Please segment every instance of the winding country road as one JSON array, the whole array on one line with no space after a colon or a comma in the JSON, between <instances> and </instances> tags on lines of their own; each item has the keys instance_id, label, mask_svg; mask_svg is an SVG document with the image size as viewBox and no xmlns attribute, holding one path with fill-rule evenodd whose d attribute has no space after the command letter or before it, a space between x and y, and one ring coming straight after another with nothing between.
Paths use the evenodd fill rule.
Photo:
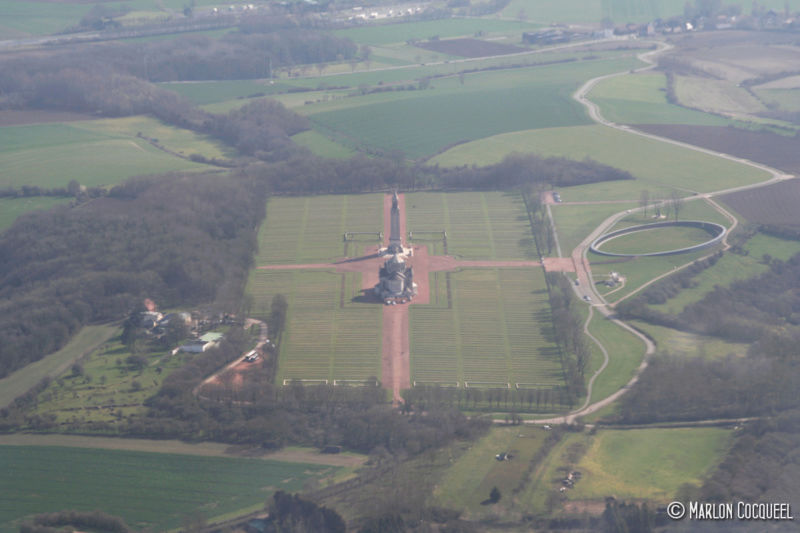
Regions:
<instances>
[{"instance_id":1,"label":"winding country road","mask_svg":"<svg viewBox=\"0 0 800 533\"><path fill-rule=\"evenodd\" d=\"M595 228L572 252L571 256L576 267L576 273L580 284L572 287L579 297L588 296L598 303L591 304L590 313L584 325L584 331L597 345L604 354L604 361L588 382L586 400L581 407L561 416L528 421L537 424L573 423L576 418L590 414L611 404L631 388L648 365L648 359L655 351L655 344L646 336L614 316L613 305L665 277L692 264L692 261L654 278L613 304L609 304L603 296L595 290L587 254L591 243L625 216L642 208L624 210L610 216ZM606 368L610 359L608 350L587 330L595 309L619 326L631 332L645 344L644 358L632 377L624 386L608 397L591 403L594 382ZM631 134L674 145L749 166L769 173L773 177L763 182L698 194L686 201L704 200L729 220L731 224L723 241L726 250L729 246L726 238L738 223L737 218L711 198L733 192L763 187L783 180L795 178L794 176L760 163L637 130L633 127L614 123L605 119L602 115L597 104L588 99L587 95L600 81L629 74L629 70L593 78L583 84L573 95L574 99L585 106L590 117L598 124ZM674 47L664 42L655 42L657 49L638 55L639 59L649 64L631 72L642 72L656 68L654 57ZM548 213L553 221L547 204Z\"/></svg>"}]
</instances>

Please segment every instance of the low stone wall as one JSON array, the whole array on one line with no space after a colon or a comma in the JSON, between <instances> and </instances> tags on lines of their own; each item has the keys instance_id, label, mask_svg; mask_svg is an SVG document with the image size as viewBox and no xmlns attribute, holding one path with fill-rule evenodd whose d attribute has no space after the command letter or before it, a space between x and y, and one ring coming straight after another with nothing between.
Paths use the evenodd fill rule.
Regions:
<instances>
[{"instance_id":1,"label":"low stone wall","mask_svg":"<svg viewBox=\"0 0 800 533\"><path fill-rule=\"evenodd\" d=\"M715 223L703 221L666 221L649 224L634 226L614 231L601 236L591 243L590 250L595 253L601 255L615 257L641 257L674 255L687 253L709 247L714 245L721 241L725 235L727 230L724 226ZM714 237L708 241L692 246L679 249L657 252L637 254L631 254L615 253L603 251L597 248L605 241L624 234L670 226L679 226L701 228Z\"/></svg>"}]
</instances>

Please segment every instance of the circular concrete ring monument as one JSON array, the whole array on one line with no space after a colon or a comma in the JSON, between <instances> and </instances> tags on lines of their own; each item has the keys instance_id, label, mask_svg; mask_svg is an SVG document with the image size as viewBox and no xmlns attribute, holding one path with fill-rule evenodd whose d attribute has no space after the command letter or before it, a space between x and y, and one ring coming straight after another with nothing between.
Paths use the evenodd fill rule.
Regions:
<instances>
[{"instance_id":1,"label":"circular concrete ring monument","mask_svg":"<svg viewBox=\"0 0 800 533\"><path fill-rule=\"evenodd\" d=\"M590 250L597 254L616 257L644 257L674 255L681 254L703 249L714 245L721 241L726 233L726 228L722 225L710 222L700 221L676 221L670 222L667 221L629 227L614 231L601 236L591 243ZM678 249L645 253L614 253L601 250L600 246L607 241L625 234L641 231L650 230L673 226L677 226L697 228L705 230L712 238L705 242L695 245Z\"/></svg>"}]
</instances>

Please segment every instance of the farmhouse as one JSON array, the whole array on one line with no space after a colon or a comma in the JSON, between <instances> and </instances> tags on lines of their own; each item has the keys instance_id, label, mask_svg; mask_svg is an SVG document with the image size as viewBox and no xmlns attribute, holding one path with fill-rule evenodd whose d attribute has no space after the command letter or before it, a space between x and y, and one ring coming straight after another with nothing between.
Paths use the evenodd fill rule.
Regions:
<instances>
[{"instance_id":1,"label":"farmhouse","mask_svg":"<svg viewBox=\"0 0 800 533\"><path fill-rule=\"evenodd\" d=\"M179 347L180 351L191 353L201 353L216 346L224 335L222 333L210 332L205 334L198 339L190 341Z\"/></svg>"}]
</instances>

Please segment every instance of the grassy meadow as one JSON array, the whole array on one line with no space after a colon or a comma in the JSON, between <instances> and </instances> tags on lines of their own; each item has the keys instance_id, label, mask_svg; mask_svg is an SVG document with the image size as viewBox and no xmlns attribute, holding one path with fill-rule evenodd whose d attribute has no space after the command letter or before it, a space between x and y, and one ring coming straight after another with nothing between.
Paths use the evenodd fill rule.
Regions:
<instances>
[{"instance_id":1,"label":"grassy meadow","mask_svg":"<svg viewBox=\"0 0 800 533\"><path fill-rule=\"evenodd\" d=\"M68 204L71 199L54 197L29 197L25 198L0 198L0 232L12 225L16 218L25 213L38 210L46 210L58 205Z\"/></svg>"},{"instance_id":2,"label":"grassy meadow","mask_svg":"<svg viewBox=\"0 0 800 533\"><path fill-rule=\"evenodd\" d=\"M122 344L119 338L109 336L102 345L97 346L95 350L85 352L78 360L83 371L77 374L69 370L69 365L64 366L64 373L39 395L35 412L40 415L51 417L58 423L63 424L62 429L69 429L70 422L114 422L128 415L142 412L144 400L155 393L169 374L190 360L195 354L180 353L173 355L165 348L139 354L146 358L146 365L141 368L131 367L126 360L131 354L130 349Z\"/></svg>"},{"instance_id":3,"label":"grassy meadow","mask_svg":"<svg viewBox=\"0 0 800 533\"><path fill-rule=\"evenodd\" d=\"M632 325L649 335L656 342L658 352L667 353L681 357L700 357L713 359L720 358L730 355L739 356L746 356L749 345L745 343L736 343L713 337L673 329L639 321L632 321Z\"/></svg>"},{"instance_id":4,"label":"grassy meadow","mask_svg":"<svg viewBox=\"0 0 800 533\"><path fill-rule=\"evenodd\" d=\"M609 361L607 366L594 382L593 387L591 401L598 401L609 396L624 386L633 376L644 356L645 352L644 343L630 332L617 325L599 313L595 313L589 325L589 331L609 352ZM593 352L591 362L585 374L587 378L591 377L602 364L604 358L602 353L594 342L589 342Z\"/></svg>"},{"instance_id":5,"label":"grassy meadow","mask_svg":"<svg viewBox=\"0 0 800 533\"><path fill-rule=\"evenodd\" d=\"M47 188L64 187L73 179L86 186L112 186L131 176L179 170L202 170L210 167L185 160L159 150L143 140L130 135L105 131L114 121L103 120L99 126L88 122L72 124L47 124L24 126L10 126L0 128L0 165L4 170L0 183L0 187L19 187L23 185L34 185ZM125 121L130 119L114 119Z\"/></svg>"},{"instance_id":6,"label":"grassy meadow","mask_svg":"<svg viewBox=\"0 0 800 533\"><path fill-rule=\"evenodd\" d=\"M26 392L46 377L55 378L67 370L78 359L96 350L118 332L118 327L109 325L98 325L83 327L61 350L46 356L0 380L0 407L5 407L16 398Z\"/></svg>"},{"instance_id":7,"label":"grassy meadow","mask_svg":"<svg viewBox=\"0 0 800 533\"><path fill-rule=\"evenodd\" d=\"M393 94L380 103L348 102L358 107L326 111L321 107L309 117L324 131L336 132L357 143L384 150L400 150L412 159L433 155L451 145L513 131L529 130L533 124L537 129L591 124L583 108L570 97L583 80L606 73L629 69L636 60L623 58L597 61L583 61L519 69L482 72L464 76L463 84L457 79L451 78L432 81L433 89Z\"/></svg>"},{"instance_id":8,"label":"grassy meadow","mask_svg":"<svg viewBox=\"0 0 800 533\"><path fill-rule=\"evenodd\" d=\"M457 146L432 159L431 163L451 166L475 164L486 165L498 162L506 155L513 152L534 153L543 156L559 156L579 160L589 157L595 160L630 172L637 180L631 180L563 188L564 201L614 200L621 199L638 200L641 189L675 188L704 192L764 181L770 177L766 172L696 151L597 125L538 129L494 136Z\"/></svg>"},{"instance_id":9,"label":"grassy meadow","mask_svg":"<svg viewBox=\"0 0 800 533\"><path fill-rule=\"evenodd\" d=\"M587 205L554 204L550 206L563 257L570 255L571 251L601 223L607 218L623 210L635 208L637 203L622 203Z\"/></svg>"},{"instance_id":10,"label":"grassy meadow","mask_svg":"<svg viewBox=\"0 0 800 533\"><path fill-rule=\"evenodd\" d=\"M665 274L682 266L714 252L719 247L710 247L698 251L668 256L638 257L617 262L611 258L588 252L587 256L592 265L592 273L598 292L604 295L608 302L614 303L629 295L656 277ZM613 287L606 287L602 282L608 279L612 271L618 272L624 279L624 284Z\"/></svg>"},{"instance_id":11,"label":"grassy meadow","mask_svg":"<svg viewBox=\"0 0 800 533\"><path fill-rule=\"evenodd\" d=\"M611 253L634 254L653 253L680 249L700 244L713 238L713 236L703 229L691 227L674 226L657 228L633 232L615 237L597 246L602 251Z\"/></svg>"},{"instance_id":12,"label":"grassy meadow","mask_svg":"<svg viewBox=\"0 0 800 533\"><path fill-rule=\"evenodd\" d=\"M603 117L612 122L624 124L688 124L722 126L729 124L729 120L719 116L692 110L678 105L668 103L666 97L666 76L662 73L646 72L619 76L603 80L594 86L588 97L599 106Z\"/></svg>"},{"instance_id":13,"label":"grassy meadow","mask_svg":"<svg viewBox=\"0 0 800 533\"><path fill-rule=\"evenodd\" d=\"M372 24L367 26L337 30L333 33L338 36L349 38L358 44L381 45L397 43L404 43L409 40L427 40L435 36L442 39L465 36L470 37L480 32L482 37L500 34L514 36L514 42L520 42L522 32L535 30L537 25L526 21L502 20L486 18L452 18L448 19L394 23Z\"/></svg>"},{"instance_id":14,"label":"grassy meadow","mask_svg":"<svg viewBox=\"0 0 800 533\"><path fill-rule=\"evenodd\" d=\"M717 286L728 287L735 281L750 278L766 272L769 268L762 258L766 254L773 258L785 261L794 255L800 252L800 242L783 239L760 233L748 240L743 246L746 255L727 252L711 267L705 270L693 278L695 284L691 290L683 290L664 304L652 305L654 309L672 314L680 313L686 306L700 300Z\"/></svg>"},{"instance_id":15,"label":"grassy meadow","mask_svg":"<svg viewBox=\"0 0 800 533\"><path fill-rule=\"evenodd\" d=\"M0 446L0 462L5 473L0 479L0 492L5 496L0 503L0 529L3 533L17 531L19 520L28 515L70 509L89 511L97 509L122 517L129 525L137 529L148 528L163 531L179 527L187 516L201 515L210 518L244 510L259 510L275 490L299 491L307 481L334 475L339 468L329 466L280 462L260 459L242 459L94 449L88 448Z\"/></svg>"},{"instance_id":16,"label":"grassy meadow","mask_svg":"<svg viewBox=\"0 0 800 533\"><path fill-rule=\"evenodd\" d=\"M620 499L647 499L665 504L675 497L681 485L688 483L699 487L705 477L719 462L730 446L732 435L730 430L718 428L671 428L667 429L601 430L596 436L587 438L586 452L575 466L583 474L582 478L568 494L569 500L601 500L610 495Z\"/></svg>"},{"instance_id":17,"label":"grassy meadow","mask_svg":"<svg viewBox=\"0 0 800 533\"><path fill-rule=\"evenodd\" d=\"M309 149L315 154L322 157L337 158L345 159L353 156L357 153L350 148L333 140L314 130L309 130L292 136L292 140L297 144L305 147Z\"/></svg>"},{"instance_id":18,"label":"grassy meadow","mask_svg":"<svg viewBox=\"0 0 800 533\"><path fill-rule=\"evenodd\" d=\"M471 519L488 518L498 513L497 506L502 507L504 513L507 501L513 499L515 490L527 482L529 474L527 466L541 448L547 435L547 431L535 426L522 427L493 427L488 434L476 442L447 469L436 486L433 493L436 503L446 508L462 511L464 518ZM488 498L493 487L497 487L502 496L498 505L490 506L480 504ZM512 459L507 461L497 461L494 456L503 452L513 454Z\"/></svg>"}]
</instances>

